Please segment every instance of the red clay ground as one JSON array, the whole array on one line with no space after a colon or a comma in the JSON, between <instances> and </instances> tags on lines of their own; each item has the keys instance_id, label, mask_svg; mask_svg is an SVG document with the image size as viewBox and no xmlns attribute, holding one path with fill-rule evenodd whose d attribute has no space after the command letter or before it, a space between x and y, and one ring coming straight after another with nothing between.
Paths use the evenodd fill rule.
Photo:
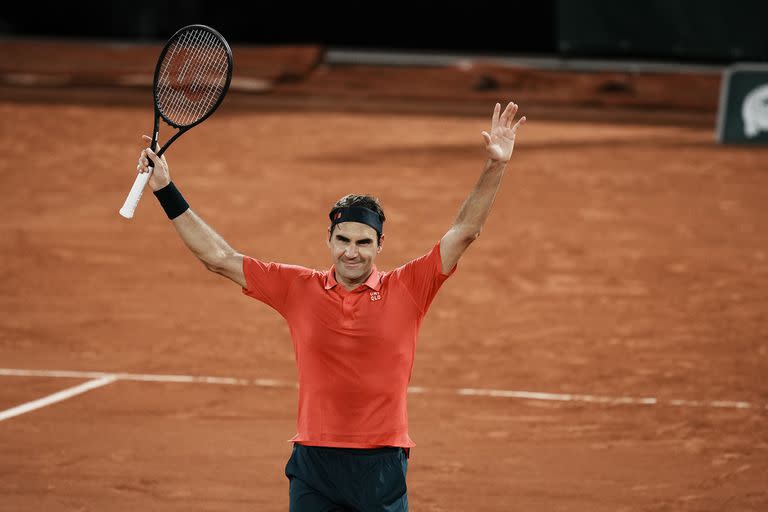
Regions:
<instances>
[{"instance_id":1,"label":"red clay ground","mask_svg":"<svg viewBox=\"0 0 768 512\"><path fill-rule=\"evenodd\" d=\"M765 151L714 145L712 126L641 123L529 118L486 229L437 297L421 331L412 384L434 390L408 397L414 448L407 482L413 511L484 510L652 511L766 510L768 506L768 384L763 377L768 369L768 250ZM294 380L295 368L287 329L275 311L242 295L236 285L205 271L182 244L152 196L145 197L132 221L116 214L132 182L140 135L151 127L151 110L107 89L112 104L83 104L27 95L23 103L5 89L0 104L2 139L0 222L0 367L204 375ZM373 193L382 199L388 219L379 268L390 269L425 252L444 233L477 177L484 159L480 130L486 129L493 103L473 104L473 115L334 110L331 102L270 109L270 97L254 100L234 93L211 119L180 139L168 153L172 175L194 209L240 251L256 257L326 269L330 264L324 243L327 210L336 199L349 192ZM144 382L119 382L0 423L0 510L159 510L287 510L287 481L282 474L294 429L296 398L293 388ZM658 398L659 405L611 405L455 395L461 387ZM74 385L84 380L0 377L0 411ZM750 408L669 405L671 399L746 401Z\"/></svg>"}]
</instances>

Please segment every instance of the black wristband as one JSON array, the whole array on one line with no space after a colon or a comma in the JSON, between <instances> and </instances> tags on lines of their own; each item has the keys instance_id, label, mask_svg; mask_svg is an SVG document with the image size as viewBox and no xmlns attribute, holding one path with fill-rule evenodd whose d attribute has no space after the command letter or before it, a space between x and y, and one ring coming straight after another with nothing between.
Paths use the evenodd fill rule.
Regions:
<instances>
[{"instance_id":1,"label":"black wristband","mask_svg":"<svg viewBox=\"0 0 768 512\"><path fill-rule=\"evenodd\" d=\"M174 219L185 212L190 207L181 194L177 189L172 181L168 185L154 192L169 219L173 220Z\"/></svg>"}]
</instances>

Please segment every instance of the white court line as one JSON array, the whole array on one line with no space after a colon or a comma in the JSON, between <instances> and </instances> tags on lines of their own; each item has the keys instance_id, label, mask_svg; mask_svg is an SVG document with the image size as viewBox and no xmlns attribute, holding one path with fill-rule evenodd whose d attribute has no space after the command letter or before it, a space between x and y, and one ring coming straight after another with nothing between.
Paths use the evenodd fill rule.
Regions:
<instances>
[{"instance_id":1,"label":"white court line","mask_svg":"<svg viewBox=\"0 0 768 512\"><path fill-rule=\"evenodd\" d=\"M112 383L117 379L113 376L103 376L103 377L95 379L36 400L0 412L0 422L46 406L54 403L59 402L88 391Z\"/></svg>"},{"instance_id":2,"label":"white court line","mask_svg":"<svg viewBox=\"0 0 768 512\"><path fill-rule=\"evenodd\" d=\"M653 397L640 398L628 397L613 397L577 394L564 394L503 390L462 388L457 390L457 394L469 396L485 396L515 398L535 400L564 401L572 401L615 404L613 405L624 404L655 405L659 403L659 400Z\"/></svg>"},{"instance_id":3,"label":"white court line","mask_svg":"<svg viewBox=\"0 0 768 512\"><path fill-rule=\"evenodd\" d=\"M407 389L412 394L446 393L464 396L481 396L550 401L595 403L614 405L665 405L683 407L730 408L737 409L763 408L768 410L768 404L763 405L755 404L746 401L663 399L652 397L605 396L585 394L572 394L537 392L514 390L482 389L474 388L445 389L412 386ZM270 379L248 379L224 377L177 375L119 373L55 370L33 370L0 368L0 376L83 378L97 379L108 378L115 380L159 382L216 384L281 388L294 388L298 386L293 382Z\"/></svg>"},{"instance_id":4,"label":"white court line","mask_svg":"<svg viewBox=\"0 0 768 512\"><path fill-rule=\"evenodd\" d=\"M0 376L42 377L67 378L95 378L110 377L116 380L182 383L197 383L246 386L253 385L261 387L297 387L294 383L269 379L248 379L221 377L178 375L150 374L119 373L103 372L55 370L33 370L0 368Z\"/></svg>"}]
</instances>

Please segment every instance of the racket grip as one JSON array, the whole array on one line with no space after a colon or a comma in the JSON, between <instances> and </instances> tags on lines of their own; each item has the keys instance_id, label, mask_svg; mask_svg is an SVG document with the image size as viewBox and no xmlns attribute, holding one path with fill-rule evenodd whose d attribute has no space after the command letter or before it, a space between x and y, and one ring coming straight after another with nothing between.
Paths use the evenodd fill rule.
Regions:
<instances>
[{"instance_id":1,"label":"racket grip","mask_svg":"<svg viewBox=\"0 0 768 512\"><path fill-rule=\"evenodd\" d=\"M123 205L119 211L120 215L129 219L133 217L136 208L151 174L149 171L144 173L138 173L131 189Z\"/></svg>"}]
</instances>

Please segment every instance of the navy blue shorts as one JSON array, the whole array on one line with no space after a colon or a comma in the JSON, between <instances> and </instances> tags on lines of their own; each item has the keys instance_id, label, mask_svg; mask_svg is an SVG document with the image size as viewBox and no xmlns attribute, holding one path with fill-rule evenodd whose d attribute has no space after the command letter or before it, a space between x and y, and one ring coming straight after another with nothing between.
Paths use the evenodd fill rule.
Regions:
<instances>
[{"instance_id":1,"label":"navy blue shorts","mask_svg":"<svg viewBox=\"0 0 768 512\"><path fill-rule=\"evenodd\" d=\"M285 475L289 478L290 512L408 512L406 477L409 452L402 448L392 447L365 449L319 447L294 444L292 454L285 468Z\"/></svg>"}]
</instances>

